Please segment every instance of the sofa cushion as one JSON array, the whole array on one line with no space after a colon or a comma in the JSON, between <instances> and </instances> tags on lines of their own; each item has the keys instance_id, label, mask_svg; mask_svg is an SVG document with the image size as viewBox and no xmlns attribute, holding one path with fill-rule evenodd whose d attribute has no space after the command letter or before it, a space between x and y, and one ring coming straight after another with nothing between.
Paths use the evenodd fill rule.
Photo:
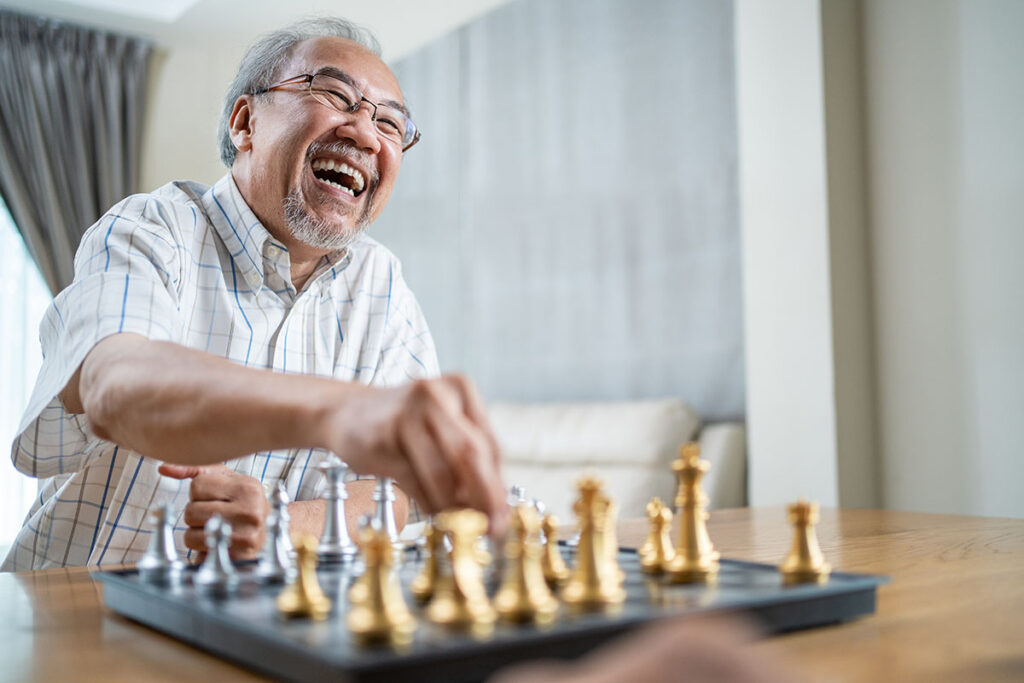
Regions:
<instances>
[{"instance_id":1,"label":"sofa cushion","mask_svg":"<svg viewBox=\"0 0 1024 683\"><path fill-rule=\"evenodd\" d=\"M604 480L606 490L619 505L620 517L642 517L647 500L656 494L668 503L674 494L675 482L669 465L677 455L679 446L695 439L700 426L699 416L679 398L623 402L561 403L494 403L489 406L490 418L505 457L505 480L523 486L528 496L540 499L564 522L574 523L570 505L576 496L575 483L585 473L593 473Z\"/></svg>"}]
</instances>

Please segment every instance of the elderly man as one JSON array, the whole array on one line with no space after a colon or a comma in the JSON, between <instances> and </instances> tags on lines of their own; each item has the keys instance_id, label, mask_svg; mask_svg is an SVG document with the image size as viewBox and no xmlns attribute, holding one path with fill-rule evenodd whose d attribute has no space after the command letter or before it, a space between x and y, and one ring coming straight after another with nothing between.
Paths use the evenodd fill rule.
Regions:
<instances>
[{"instance_id":1,"label":"elderly man","mask_svg":"<svg viewBox=\"0 0 1024 683\"><path fill-rule=\"evenodd\" d=\"M322 482L315 465L331 451L341 456L355 473L390 477L427 512L457 505L481 509L499 529L505 513L498 448L474 386L459 376L440 377L431 334L393 254L362 233L387 204L405 153L419 138L395 77L380 59L376 40L342 20L305 21L260 39L246 54L227 98L221 133L221 156L231 171L211 187L183 181L122 200L84 234L77 256L74 282L56 297L41 326L45 360L11 455L19 471L41 479L40 492L2 568L9 570L134 562L146 548L146 510L167 502L180 512L178 540L191 550L205 551L202 527L213 514L222 514L235 528L231 547L234 558L255 557L265 540L266 490L282 481L292 497L292 528L317 533L323 526ZM350 483L350 519L371 509L372 481ZM395 507L403 519L408 501L402 493Z\"/></svg>"}]
</instances>

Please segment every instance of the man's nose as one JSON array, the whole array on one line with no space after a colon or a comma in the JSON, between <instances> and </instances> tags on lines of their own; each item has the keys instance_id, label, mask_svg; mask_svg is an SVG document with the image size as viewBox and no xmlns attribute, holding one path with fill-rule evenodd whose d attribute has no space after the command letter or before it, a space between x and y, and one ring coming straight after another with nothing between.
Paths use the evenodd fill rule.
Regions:
<instances>
[{"instance_id":1,"label":"man's nose","mask_svg":"<svg viewBox=\"0 0 1024 683\"><path fill-rule=\"evenodd\" d=\"M377 132L376 124L373 120L375 108L363 100L357 110L346 115L342 123L337 127L336 132L339 138L347 139L354 143L358 148L374 154L380 151L381 141Z\"/></svg>"}]
</instances>

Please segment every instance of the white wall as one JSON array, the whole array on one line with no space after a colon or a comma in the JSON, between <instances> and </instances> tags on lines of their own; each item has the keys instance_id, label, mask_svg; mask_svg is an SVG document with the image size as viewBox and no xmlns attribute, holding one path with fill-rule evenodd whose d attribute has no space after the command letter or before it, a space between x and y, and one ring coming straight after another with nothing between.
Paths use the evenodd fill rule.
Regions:
<instances>
[{"instance_id":1,"label":"white wall","mask_svg":"<svg viewBox=\"0 0 1024 683\"><path fill-rule=\"evenodd\" d=\"M778 504L805 497L827 505L838 505L838 492L831 299L820 12L818 0L736 0L735 7L736 74L740 167L740 197L742 230L744 318L746 341L747 414L749 441L749 499L752 505Z\"/></svg>"},{"instance_id":2,"label":"white wall","mask_svg":"<svg viewBox=\"0 0 1024 683\"><path fill-rule=\"evenodd\" d=\"M164 27L138 23L138 28L155 37L158 47L152 78L152 91L145 125L140 185L143 190L152 189L172 180L186 178L211 184L227 171L220 163L215 140L224 95L247 46L262 33L314 14L331 14L346 17L373 30L381 43L385 60L392 61L508 0L449 0L443 3L422 3L399 0L371 3L339 2L335 0L296 0L285 5L275 0L202 0L176 24ZM132 30L121 17L117 23L119 30Z\"/></svg>"},{"instance_id":3,"label":"white wall","mask_svg":"<svg viewBox=\"0 0 1024 683\"><path fill-rule=\"evenodd\" d=\"M1024 440L1024 267L1024 127L1024 3L1008 0L871 0L865 4L865 43L869 129L869 157L878 369L878 403L884 503L893 508L1024 517L1024 461L1019 452Z\"/></svg>"}]
</instances>

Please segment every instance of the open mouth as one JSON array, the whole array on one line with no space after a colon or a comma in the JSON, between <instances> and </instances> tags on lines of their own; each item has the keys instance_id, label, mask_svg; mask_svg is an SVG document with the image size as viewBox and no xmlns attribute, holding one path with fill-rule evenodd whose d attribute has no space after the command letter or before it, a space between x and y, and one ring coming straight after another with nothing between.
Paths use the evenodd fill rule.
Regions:
<instances>
[{"instance_id":1,"label":"open mouth","mask_svg":"<svg viewBox=\"0 0 1024 683\"><path fill-rule=\"evenodd\" d=\"M363 174L358 170L341 161L325 158L318 158L313 160L312 165L313 174L317 179L349 194L354 197L360 196L365 187L365 180Z\"/></svg>"}]
</instances>

